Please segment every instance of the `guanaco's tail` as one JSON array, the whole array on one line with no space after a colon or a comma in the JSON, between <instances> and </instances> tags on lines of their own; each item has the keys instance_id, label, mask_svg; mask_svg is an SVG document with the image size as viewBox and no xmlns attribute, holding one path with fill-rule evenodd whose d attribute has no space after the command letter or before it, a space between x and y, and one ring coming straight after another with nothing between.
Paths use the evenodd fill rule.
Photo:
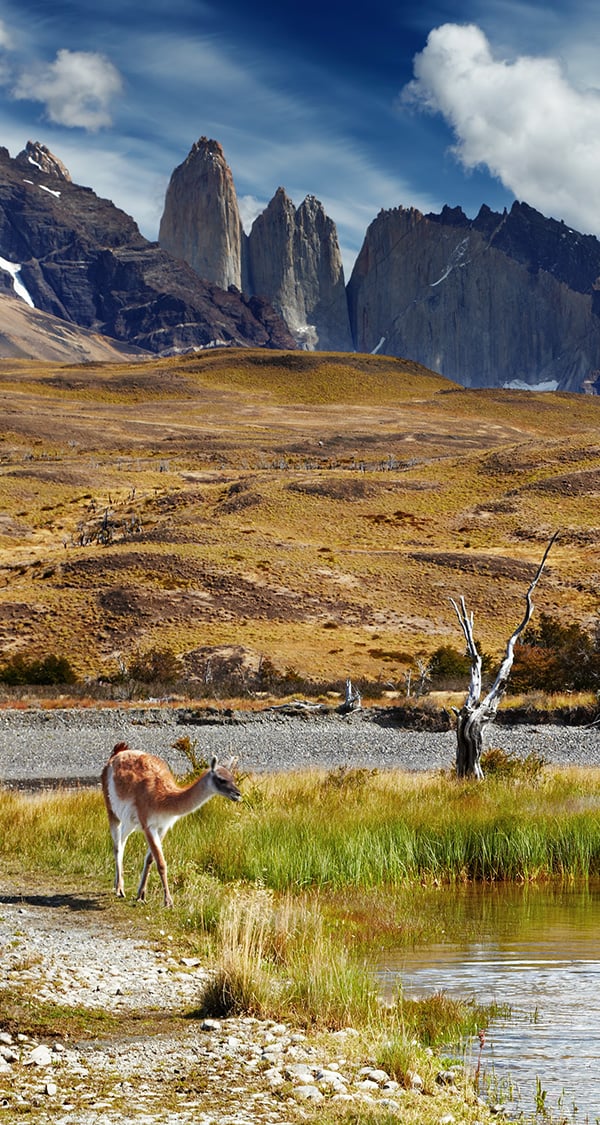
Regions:
<instances>
[{"instance_id":1,"label":"guanaco's tail","mask_svg":"<svg viewBox=\"0 0 600 1125\"><path fill-rule=\"evenodd\" d=\"M119 741L114 747L110 755L110 758L124 751L128 751L129 747L127 743L123 741Z\"/></svg>"}]
</instances>

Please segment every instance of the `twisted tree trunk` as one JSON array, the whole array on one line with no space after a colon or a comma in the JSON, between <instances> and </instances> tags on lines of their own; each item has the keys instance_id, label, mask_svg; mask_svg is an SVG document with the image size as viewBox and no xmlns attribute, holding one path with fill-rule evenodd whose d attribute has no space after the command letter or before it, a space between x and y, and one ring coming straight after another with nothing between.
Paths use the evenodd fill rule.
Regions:
<instances>
[{"instance_id":1,"label":"twisted tree trunk","mask_svg":"<svg viewBox=\"0 0 600 1125\"><path fill-rule=\"evenodd\" d=\"M506 689L514 658L514 648L519 637L528 624L533 612L532 594L540 578L550 550L558 535L558 530L547 544L542 560L526 594L526 609L523 618L507 642L506 651L495 681L485 698L481 701L481 657L476 647L473 631L473 614L467 612L464 597L460 598L460 605L450 599L465 637L468 653L471 659L471 673L469 691L465 702L460 710L452 708L457 717L457 740L456 771L458 777L473 777L481 780L484 776L480 761L483 748L484 729L494 718Z\"/></svg>"}]
</instances>

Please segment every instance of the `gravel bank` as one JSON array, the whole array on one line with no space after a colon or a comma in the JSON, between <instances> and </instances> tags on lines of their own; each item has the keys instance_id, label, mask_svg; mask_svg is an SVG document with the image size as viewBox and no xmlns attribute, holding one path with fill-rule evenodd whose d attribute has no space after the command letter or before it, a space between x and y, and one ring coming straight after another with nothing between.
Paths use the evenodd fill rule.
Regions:
<instances>
[{"instance_id":1,"label":"gravel bank","mask_svg":"<svg viewBox=\"0 0 600 1125\"><path fill-rule=\"evenodd\" d=\"M222 761L235 754L243 771L262 772L318 767L330 769L342 766L389 768L397 767L413 771L451 767L455 756L455 736L453 731L433 732L402 729L374 710L341 717L332 715L292 717L275 712L262 712L242 717L240 713L195 723L189 710L146 708L129 709L4 711L0 713L0 782L13 785L44 781L95 784L114 743L123 740L134 748L164 756L175 770L184 771L187 764L182 754L172 748L175 741L185 735L197 743L197 752L209 758L214 752ZM555 765L600 766L600 727L513 726L491 726L487 742L522 757L534 751Z\"/></svg>"},{"instance_id":2,"label":"gravel bank","mask_svg":"<svg viewBox=\"0 0 600 1125\"><path fill-rule=\"evenodd\" d=\"M331 1034L318 1051L301 1031L284 1024L244 1017L219 1020L182 1018L193 1011L210 971L195 958L176 955L166 934L159 949L141 937L125 903L120 927L112 929L103 917L102 896L86 899L85 894L40 894L11 891L0 896L0 1007L5 989L31 997L33 1002L87 1011L145 1020L143 1033L135 1033L137 1022L102 1034L102 1023L89 1023L100 1034L64 1039L54 1035L34 1037L13 1027L0 1031L0 1108L7 1123L18 1120L69 1125L121 1125L125 1120L147 1125L299 1125L307 1117L303 1107L340 1100L362 1109L386 1110L400 1120L400 1099L415 1108L421 1098L421 1080L415 1075L412 1090L405 1091L385 1072L349 1053L349 1042L359 1036L350 1029ZM439 1115L462 1104L462 1096L445 1071L438 1093Z\"/></svg>"}]
</instances>

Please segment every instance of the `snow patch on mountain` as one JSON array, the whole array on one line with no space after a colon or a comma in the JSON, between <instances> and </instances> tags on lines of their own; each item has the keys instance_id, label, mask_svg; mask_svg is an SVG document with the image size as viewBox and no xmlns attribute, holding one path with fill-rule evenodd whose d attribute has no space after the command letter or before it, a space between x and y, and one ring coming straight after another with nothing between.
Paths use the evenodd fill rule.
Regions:
<instances>
[{"instance_id":1,"label":"snow patch on mountain","mask_svg":"<svg viewBox=\"0 0 600 1125\"><path fill-rule=\"evenodd\" d=\"M13 286L15 294L22 299L33 308L35 307L34 303L29 293L20 277L21 266L0 257L0 268L5 271L11 274L13 281Z\"/></svg>"}]
</instances>

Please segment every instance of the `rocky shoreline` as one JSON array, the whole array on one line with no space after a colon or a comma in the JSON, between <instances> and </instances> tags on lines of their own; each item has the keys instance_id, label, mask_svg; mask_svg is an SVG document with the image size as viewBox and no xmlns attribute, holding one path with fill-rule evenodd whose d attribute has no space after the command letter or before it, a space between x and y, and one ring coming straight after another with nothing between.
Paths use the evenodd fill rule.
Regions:
<instances>
[{"instance_id":1,"label":"rocky shoreline","mask_svg":"<svg viewBox=\"0 0 600 1125\"><path fill-rule=\"evenodd\" d=\"M357 1112L382 1111L388 1120L417 1119L423 1093L435 1097L437 1121L464 1120L464 1105L470 1103L469 1119L477 1105L480 1121L489 1120L489 1109L476 1098L459 1066L423 1076L414 1071L403 1086L379 1066L361 1043L360 1031L350 1027L314 1036L287 1024L247 1017L219 1019L193 1018L210 969L197 958L180 956L168 932L161 928L153 939L141 907L124 904L118 920L106 921L108 892L58 891L29 886L26 890L4 881L0 902L0 1119L75 1125L120 1125L125 1120L147 1125L287 1125L319 1119L319 1107L341 1104ZM81 1035L33 1034L27 1023L5 1018L10 995L19 995L24 1010L73 1011L88 1027Z\"/></svg>"},{"instance_id":2,"label":"rocky shoreline","mask_svg":"<svg viewBox=\"0 0 600 1125\"><path fill-rule=\"evenodd\" d=\"M124 740L132 747L164 757L175 771L185 772L189 765L173 743L188 736L199 755L208 758L215 753L221 761L235 755L244 773L314 768L334 769L343 767L398 768L413 771L450 768L456 755L455 735L447 719L445 729L410 729L401 725L393 708L375 708L342 716L333 712L317 713L274 709L256 712L147 706L125 708L0 710L0 783L9 786L72 784L96 784L103 766L115 743ZM504 723L490 726L486 743L500 747L521 758L534 752L550 764L561 766L600 766L600 725L543 725L520 723L511 727Z\"/></svg>"}]
</instances>

